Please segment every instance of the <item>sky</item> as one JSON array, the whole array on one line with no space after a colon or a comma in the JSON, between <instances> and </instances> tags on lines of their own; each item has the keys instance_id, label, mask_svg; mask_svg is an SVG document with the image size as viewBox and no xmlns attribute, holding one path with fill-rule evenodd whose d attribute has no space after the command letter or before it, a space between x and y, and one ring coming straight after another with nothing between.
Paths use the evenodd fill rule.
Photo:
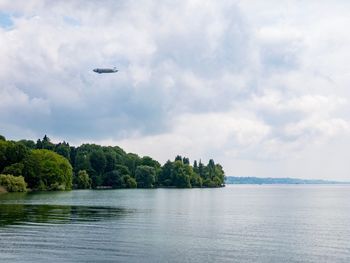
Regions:
<instances>
[{"instance_id":1,"label":"sky","mask_svg":"<svg viewBox=\"0 0 350 263\"><path fill-rule=\"evenodd\" d=\"M205 162L211 158L222 164L227 176L289 177L329 179L350 181L350 88L350 15L350 1L279 0L213 1L200 0L176 1L115 1L109 0L89 1L1 0L0 8L0 133L8 139L38 139L47 134L53 142L66 141L77 146L84 142L120 146L128 152L151 156L163 163L179 154ZM115 74L95 74L93 68L116 66L120 71Z\"/></svg>"}]
</instances>

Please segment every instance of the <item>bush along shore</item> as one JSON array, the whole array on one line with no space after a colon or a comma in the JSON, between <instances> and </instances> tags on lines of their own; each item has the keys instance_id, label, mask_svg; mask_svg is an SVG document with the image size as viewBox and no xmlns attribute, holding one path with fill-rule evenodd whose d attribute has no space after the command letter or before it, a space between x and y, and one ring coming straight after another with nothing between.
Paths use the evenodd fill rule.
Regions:
<instances>
[{"instance_id":1,"label":"bush along shore","mask_svg":"<svg viewBox=\"0 0 350 263\"><path fill-rule=\"evenodd\" d=\"M206 165L199 161L194 161L192 165L189 159L178 155L173 162L169 160L163 165L149 156L141 157L133 153L127 153L121 148L117 146L102 146L94 144L83 144L78 147L71 146L65 141L55 144L45 135L43 139L39 139L35 142L31 140L10 141L0 134L0 192L24 192L28 189L41 191L58 190L85 189L127 188L146 188L169 187L183 188L220 187L224 186L225 175L222 166L211 159Z\"/></svg>"}]
</instances>

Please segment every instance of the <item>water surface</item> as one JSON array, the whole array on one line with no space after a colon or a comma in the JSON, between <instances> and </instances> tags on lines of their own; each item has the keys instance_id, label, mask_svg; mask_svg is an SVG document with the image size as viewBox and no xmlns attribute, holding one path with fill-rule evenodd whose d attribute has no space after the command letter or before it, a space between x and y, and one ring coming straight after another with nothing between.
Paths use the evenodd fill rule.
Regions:
<instances>
[{"instance_id":1,"label":"water surface","mask_svg":"<svg viewBox=\"0 0 350 263\"><path fill-rule=\"evenodd\" d=\"M168 189L81 191L0 195L0 262L240 262L350 262L350 185L278 185L268 186L236 185L218 189Z\"/></svg>"}]
</instances>

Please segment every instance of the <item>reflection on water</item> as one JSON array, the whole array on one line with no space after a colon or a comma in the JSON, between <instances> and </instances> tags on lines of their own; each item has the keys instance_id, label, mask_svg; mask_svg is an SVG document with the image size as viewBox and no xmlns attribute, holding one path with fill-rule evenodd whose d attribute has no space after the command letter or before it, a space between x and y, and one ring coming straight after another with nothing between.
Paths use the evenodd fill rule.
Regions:
<instances>
[{"instance_id":1,"label":"reflection on water","mask_svg":"<svg viewBox=\"0 0 350 263\"><path fill-rule=\"evenodd\" d=\"M39 205L17 204L0 204L0 226L24 224L30 223L47 224L60 224L71 223L88 222L104 220L121 217L126 214L132 212L122 208L106 207L84 206L53 205Z\"/></svg>"}]
</instances>

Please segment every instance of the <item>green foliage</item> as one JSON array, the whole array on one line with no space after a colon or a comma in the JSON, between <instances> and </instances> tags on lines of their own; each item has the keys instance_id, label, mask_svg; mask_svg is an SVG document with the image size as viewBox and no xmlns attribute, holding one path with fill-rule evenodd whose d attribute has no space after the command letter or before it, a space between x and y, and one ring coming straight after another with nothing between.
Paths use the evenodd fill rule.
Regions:
<instances>
[{"instance_id":1,"label":"green foliage","mask_svg":"<svg viewBox=\"0 0 350 263\"><path fill-rule=\"evenodd\" d=\"M129 176L125 176L124 178L123 176L124 184L125 188L137 188L137 183L135 179Z\"/></svg>"},{"instance_id":2,"label":"green foliage","mask_svg":"<svg viewBox=\"0 0 350 263\"><path fill-rule=\"evenodd\" d=\"M4 168L3 173L5 174L9 174L13 175L18 176L22 175L23 173L24 164L22 163L16 163L12 164Z\"/></svg>"},{"instance_id":3,"label":"green foliage","mask_svg":"<svg viewBox=\"0 0 350 263\"><path fill-rule=\"evenodd\" d=\"M72 168L68 160L61 156L51 151L42 149L38 149L32 151L24 161L24 165L23 174L30 188L40 190L70 190L72 187Z\"/></svg>"},{"instance_id":4,"label":"green foliage","mask_svg":"<svg viewBox=\"0 0 350 263\"><path fill-rule=\"evenodd\" d=\"M27 190L27 185L25 181L23 176L15 176L8 174L0 174L0 186L2 186L9 192L26 192Z\"/></svg>"},{"instance_id":5,"label":"green foliage","mask_svg":"<svg viewBox=\"0 0 350 263\"><path fill-rule=\"evenodd\" d=\"M207 178L203 180L203 186L206 187L215 187L216 186L214 182L208 178Z\"/></svg>"},{"instance_id":6,"label":"green foliage","mask_svg":"<svg viewBox=\"0 0 350 263\"><path fill-rule=\"evenodd\" d=\"M0 173L3 170L6 165L7 159L6 152L7 146L7 142L5 141L0 140Z\"/></svg>"},{"instance_id":7,"label":"green foliage","mask_svg":"<svg viewBox=\"0 0 350 263\"><path fill-rule=\"evenodd\" d=\"M45 135L41 141L40 138L37 142L36 148L39 149L55 150L54 149L55 145L51 142L50 138L46 135Z\"/></svg>"},{"instance_id":8,"label":"green foliage","mask_svg":"<svg viewBox=\"0 0 350 263\"><path fill-rule=\"evenodd\" d=\"M7 157L7 160L8 164L12 164L14 163L21 162L29 153L29 149L23 144L22 143L8 142L8 145L6 153Z\"/></svg>"},{"instance_id":9,"label":"green foliage","mask_svg":"<svg viewBox=\"0 0 350 263\"><path fill-rule=\"evenodd\" d=\"M182 163L182 156L178 155L175 157L175 161L181 161Z\"/></svg>"},{"instance_id":10,"label":"green foliage","mask_svg":"<svg viewBox=\"0 0 350 263\"><path fill-rule=\"evenodd\" d=\"M20 140L19 143L21 143L27 147L29 149L35 149L36 147L36 146L35 142L31 140L27 140L23 139L24 140Z\"/></svg>"},{"instance_id":11,"label":"green foliage","mask_svg":"<svg viewBox=\"0 0 350 263\"><path fill-rule=\"evenodd\" d=\"M182 160L184 164L189 165L190 163L189 158L183 157L183 160Z\"/></svg>"},{"instance_id":12,"label":"green foliage","mask_svg":"<svg viewBox=\"0 0 350 263\"><path fill-rule=\"evenodd\" d=\"M105 186L109 186L113 188L134 188L138 185L137 184L134 178L131 177L129 173L130 173L127 167L123 165L117 165L115 170L111 171L108 172L103 175L103 185Z\"/></svg>"},{"instance_id":13,"label":"green foliage","mask_svg":"<svg viewBox=\"0 0 350 263\"><path fill-rule=\"evenodd\" d=\"M78 189L90 189L92 185L92 182L86 170L80 170L76 176L74 178L74 183Z\"/></svg>"},{"instance_id":14,"label":"green foliage","mask_svg":"<svg viewBox=\"0 0 350 263\"><path fill-rule=\"evenodd\" d=\"M194 175L190 177L190 182L192 187L196 187L201 188L203 185L203 180L199 175L195 173Z\"/></svg>"},{"instance_id":15,"label":"green foliage","mask_svg":"<svg viewBox=\"0 0 350 263\"><path fill-rule=\"evenodd\" d=\"M140 188L151 188L154 186L156 174L156 171L154 167L143 165L139 166L138 166L135 173L137 184Z\"/></svg>"},{"instance_id":16,"label":"green foliage","mask_svg":"<svg viewBox=\"0 0 350 263\"><path fill-rule=\"evenodd\" d=\"M157 161L148 156L144 156L141 161L141 165L148 166L152 167L156 169L161 167L160 163Z\"/></svg>"},{"instance_id":17,"label":"green foliage","mask_svg":"<svg viewBox=\"0 0 350 263\"><path fill-rule=\"evenodd\" d=\"M0 140L2 141L6 141L6 138L2 135L0 135Z\"/></svg>"},{"instance_id":18,"label":"green foliage","mask_svg":"<svg viewBox=\"0 0 350 263\"><path fill-rule=\"evenodd\" d=\"M0 137L0 172L15 175L23 175L31 188L39 190L66 190L72 188L72 166L74 170L74 188L96 188L100 187L127 188L142 187L140 188L169 187L189 188L194 187L220 187L224 185L225 175L221 165L215 163L211 158L206 166L200 161L195 160L192 167L189 158L177 155L174 161L167 161L162 167L159 162L148 156L141 157L133 153L127 153L121 148L117 146L102 146L94 144L83 144L78 147L71 146L65 141L55 144L45 135L42 140L38 140L36 144L29 140L22 140L18 142L6 141Z\"/></svg>"},{"instance_id":19,"label":"green foliage","mask_svg":"<svg viewBox=\"0 0 350 263\"><path fill-rule=\"evenodd\" d=\"M123 176L130 176L130 172L127 166L123 165L116 165L116 170Z\"/></svg>"},{"instance_id":20,"label":"green foliage","mask_svg":"<svg viewBox=\"0 0 350 263\"><path fill-rule=\"evenodd\" d=\"M202 187L203 180L202 179L199 175L200 174L195 173L193 168L189 165L185 165L185 172L189 175L190 181L191 188L192 187Z\"/></svg>"},{"instance_id":21,"label":"green foliage","mask_svg":"<svg viewBox=\"0 0 350 263\"><path fill-rule=\"evenodd\" d=\"M201 161L200 159L198 167L198 173L199 175L203 180L208 178L208 176L209 176L206 168Z\"/></svg>"},{"instance_id":22,"label":"green foliage","mask_svg":"<svg viewBox=\"0 0 350 263\"><path fill-rule=\"evenodd\" d=\"M70 160L70 152L71 150L69 144L65 142L61 143L60 143L55 146L55 152L66 158L68 160Z\"/></svg>"},{"instance_id":23,"label":"green foliage","mask_svg":"<svg viewBox=\"0 0 350 263\"><path fill-rule=\"evenodd\" d=\"M172 182L172 176L173 164L169 159L164 165L158 178L158 182L160 186L171 186Z\"/></svg>"},{"instance_id":24,"label":"green foliage","mask_svg":"<svg viewBox=\"0 0 350 263\"><path fill-rule=\"evenodd\" d=\"M122 179L122 175L118 170L115 170L108 172L104 174L103 179L103 185L105 186L109 186L113 188L121 188L121 187L123 183Z\"/></svg>"},{"instance_id":25,"label":"green foliage","mask_svg":"<svg viewBox=\"0 0 350 263\"><path fill-rule=\"evenodd\" d=\"M98 174L102 174L103 173L106 166L106 158L102 150L98 150L100 151L93 151L90 155L90 162L92 169L94 169Z\"/></svg>"},{"instance_id":26,"label":"green foliage","mask_svg":"<svg viewBox=\"0 0 350 263\"><path fill-rule=\"evenodd\" d=\"M75 158L74 167L75 172L77 172L80 170L88 170L92 169L90 163L90 161L88 153L84 151L77 151Z\"/></svg>"},{"instance_id":27,"label":"green foliage","mask_svg":"<svg viewBox=\"0 0 350 263\"><path fill-rule=\"evenodd\" d=\"M172 173L173 173L172 177L174 186L175 186L179 188L189 188L191 187L190 180L190 174L187 173L185 167L185 166L182 161L178 160L176 161L175 161Z\"/></svg>"},{"instance_id":28,"label":"green foliage","mask_svg":"<svg viewBox=\"0 0 350 263\"><path fill-rule=\"evenodd\" d=\"M125 164L128 168L131 173L132 177L135 177L136 168L140 165L142 164L142 160L137 154L131 153L127 153L125 157Z\"/></svg>"},{"instance_id":29,"label":"green foliage","mask_svg":"<svg viewBox=\"0 0 350 263\"><path fill-rule=\"evenodd\" d=\"M105 172L113 171L115 168L117 164L117 159L116 154L113 150L109 150L105 152L105 156L106 162Z\"/></svg>"},{"instance_id":30,"label":"green foliage","mask_svg":"<svg viewBox=\"0 0 350 263\"><path fill-rule=\"evenodd\" d=\"M0 140L0 173L7 166L9 166L15 163L21 162L29 153L29 149L23 144L19 142L5 141Z\"/></svg>"}]
</instances>

